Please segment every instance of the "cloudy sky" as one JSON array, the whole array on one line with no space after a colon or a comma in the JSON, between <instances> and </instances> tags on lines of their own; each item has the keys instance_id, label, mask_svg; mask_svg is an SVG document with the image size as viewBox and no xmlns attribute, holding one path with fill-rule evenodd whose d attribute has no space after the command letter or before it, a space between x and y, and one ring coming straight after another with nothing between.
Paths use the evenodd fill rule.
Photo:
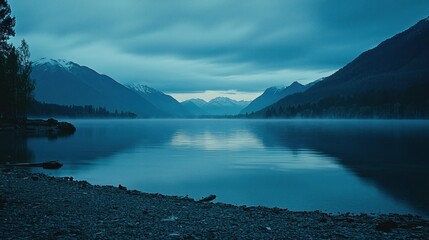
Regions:
<instances>
[{"instance_id":1,"label":"cloudy sky","mask_svg":"<svg viewBox=\"0 0 429 240\"><path fill-rule=\"evenodd\" d=\"M15 42L25 38L29 44L33 61L43 57L70 60L112 77L120 83L141 83L171 94L180 100L192 97L210 98L217 95L228 96L237 99L251 99L268 87L278 85L287 85L295 81L306 83L331 74L366 50L376 46L380 42L406 29L429 15L429 1L423 0L247 0L240 1L224 0L180 0L175 1L145 0L40 0L34 1L8 0L17 21Z\"/></svg>"}]
</instances>

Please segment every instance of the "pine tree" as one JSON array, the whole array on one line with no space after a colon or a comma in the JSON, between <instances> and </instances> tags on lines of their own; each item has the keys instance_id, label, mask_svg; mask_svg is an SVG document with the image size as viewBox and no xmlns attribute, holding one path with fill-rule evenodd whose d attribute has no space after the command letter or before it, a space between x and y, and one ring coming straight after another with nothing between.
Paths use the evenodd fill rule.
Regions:
<instances>
[{"instance_id":1,"label":"pine tree","mask_svg":"<svg viewBox=\"0 0 429 240\"><path fill-rule=\"evenodd\" d=\"M33 100L33 92L35 88L35 83L30 77L32 69L32 63L30 60L30 53L28 45L25 40L21 40L21 45L17 52L18 52L18 68L19 66L17 77L17 105L18 117L22 118L26 118L26 112Z\"/></svg>"},{"instance_id":2,"label":"pine tree","mask_svg":"<svg viewBox=\"0 0 429 240\"><path fill-rule=\"evenodd\" d=\"M18 57L17 53L16 48L12 46L11 53L6 57L5 72L5 78L4 80L6 88L4 91L6 103L5 110L4 114L6 118L10 119L17 120L18 112L18 75L17 75L19 67L18 64Z\"/></svg>"},{"instance_id":3,"label":"pine tree","mask_svg":"<svg viewBox=\"0 0 429 240\"><path fill-rule=\"evenodd\" d=\"M11 10L9 5L6 0L0 0L0 42L6 42L11 36L15 36L14 25L15 27L15 17L11 17Z\"/></svg>"},{"instance_id":4,"label":"pine tree","mask_svg":"<svg viewBox=\"0 0 429 240\"><path fill-rule=\"evenodd\" d=\"M11 10L9 4L4 0L0 0L0 118L4 117L4 116L8 110L8 106L11 100L9 95L11 94L10 89L10 82L7 76L7 60L9 56L11 49L11 45L7 41L10 37L15 35L14 29L15 23L15 18L10 16Z\"/></svg>"},{"instance_id":5,"label":"pine tree","mask_svg":"<svg viewBox=\"0 0 429 240\"><path fill-rule=\"evenodd\" d=\"M6 0L0 0L0 119L13 119L14 121L26 119L26 110L33 99L32 94L34 90L34 82L30 79L31 67L30 54L28 45L25 40L22 40L21 45L17 50L12 44L7 42L11 36L15 35L14 27L15 25L15 18L10 16L11 10L9 5Z\"/></svg>"}]
</instances>

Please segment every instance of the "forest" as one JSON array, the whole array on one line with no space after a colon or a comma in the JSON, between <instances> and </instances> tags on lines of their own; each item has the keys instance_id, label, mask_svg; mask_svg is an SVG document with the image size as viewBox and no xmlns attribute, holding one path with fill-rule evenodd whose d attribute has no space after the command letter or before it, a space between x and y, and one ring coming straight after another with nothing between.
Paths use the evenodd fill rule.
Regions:
<instances>
[{"instance_id":1,"label":"forest","mask_svg":"<svg viewBox=\"0 0 429 240\"><path fill-rule=\"evenodd\" d=\"M316 103L288 105L289 106L274 105L251 115L247 117L280 118L382 118L387 119L391 118L402 119L425 119L429 118L429 82L423 82L411 86L401 91L375 91L343 96L341 95L336 95L324 98Z\"/></svg>"},{"instance_id":2,"label":"forest","mask_svg":"<svg viewBox=\"0 0 429 240\"><path fill-rule=\"evenodd\" d=\"M68 106L53 104L41 103L35 100L28 110L28 115L32 117L53 117L51 116L66 118L135 118L137 117L136 113L119 111L116 110L113 112L108 111L105 107L95 107L91 105L79 106L72 105Z\"/></svg>"}]
</instances>

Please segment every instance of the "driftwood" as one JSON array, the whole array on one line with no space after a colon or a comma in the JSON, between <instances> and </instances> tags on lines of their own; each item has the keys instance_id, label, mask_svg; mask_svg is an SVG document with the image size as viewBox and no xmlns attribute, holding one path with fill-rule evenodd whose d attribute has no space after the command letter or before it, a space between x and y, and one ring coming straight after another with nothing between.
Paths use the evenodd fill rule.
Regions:
<instances>
[{"instance_id":1,"label":"driftwood","mask_svg":"<svg viewBox=\"0 0 429 240\"><path fill-rule=\"evenodd\" d=\"M58 169L62 167L63 165L62 163L55 161L46 161L48 162L36 163L20 163L10 164L6 164L7 167L41 167L45 169Z\"/></svg>"},{"instance_id":2,"label":"driftwood","mask_svg":"<svg viewBox=\"0 0 429 240\"><path fill-rule=\"evenodd\" d=\"M206 197L201 198L203 199L198 200L198 202L209 202L215 199L216 199L216 195L212 194Z\"/></svg>"}]
</instances>

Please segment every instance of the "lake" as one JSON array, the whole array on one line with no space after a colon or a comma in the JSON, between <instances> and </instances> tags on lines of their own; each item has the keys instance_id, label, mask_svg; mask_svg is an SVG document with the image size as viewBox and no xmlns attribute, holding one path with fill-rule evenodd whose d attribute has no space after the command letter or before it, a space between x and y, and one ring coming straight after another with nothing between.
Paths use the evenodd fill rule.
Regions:
<instances>
[{"instance_id":1,"label":"lake","mask_svg":"<svg viewBox=\"0 0 429 240\"><path fill-rule=\"evenodd\" d=\"M10 133L0 133L1 161L12 161L16 162L58 160L65 164L60 170L38 170L54 176L72 176L76 179L87 180L92 184L109 185L121 185L146 192L185 196L198 199L209 194L217 194L217 201L239 205L278 207L294 210L320 210L332 213L343 212L388 213L409 213L429 216L429 121L381 120L288 120L168 119L147 119L141 120L70 120L78 129L72 136L55 138L37 137L28 138Z\"/></svg>"}]
</instances>

